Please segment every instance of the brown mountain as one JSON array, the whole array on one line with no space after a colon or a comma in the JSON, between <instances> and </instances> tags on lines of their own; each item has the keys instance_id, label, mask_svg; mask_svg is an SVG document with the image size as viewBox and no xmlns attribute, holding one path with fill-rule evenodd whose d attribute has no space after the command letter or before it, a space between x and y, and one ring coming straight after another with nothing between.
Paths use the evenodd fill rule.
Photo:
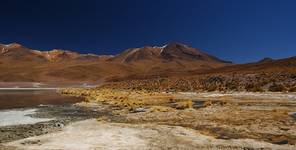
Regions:
<instances>
[{"instance_id":1,"label":"brown mountain","mask_svg":"<svg viewBox=\"0 0 296 150\"><path fill-rule=\"evenodd\" d=\"M181 44L177 43L171 43L162 48L161 52L160 53L160 57L164 59L172 61L177 60L197 61L201 61L217 63L230 63L217 58L206 53L199 49L192 48L186 45Z\"/></svg>"},{"instance_id":2,"label":"brown mountain","mask_svg":"<svg viewBox=\"0 0 296 150\"><path fill-rule=\"evenodd\" d=\"M119 74L124 75L128 72L132 72L127 67L111 63L103 63L108 59L113 56L104 55L100 56L92 54L80 54L75 52L64 50L40 51L31 49L26 47L19 44L14 43L6 45L2 44L0 46L0 81L11 82L29 82L33 81L52 82L61 82L92 81L96 81L101 79L112 74Z\"/></svg>"},{"instance_id":3,"label":"brown mountain","mask_svg":"<svg viewBox=\"0 0 296 150\"><path fill-rule=\"evenodd\" d=\"M0 57L3 59L12 59L15 61L23 60L32 61L48 61L52 62L63 61L84 60L88 60L88 61L96 59L99 60L105 60L110 58L112 56L102 56L91 54L80 54L72 51L56 49L49 51L45 51L33 50L16 43L6 45L0 44L1 54L0 52Z\"/></svg>"},{"instance_id":4,"label":"brown mountain","mask_svg":"<svg viewBox=\"0 0 296 150\"><path fill-rule=\"evenodd\" d=\"M32 82L56 82L60 83L71 82L93 82L105 80L113 80L111 81L130 79L137 79L158 77L179 76L192 76L205 74L259 73L264 72L274 73L281 72L296 72L296 57L277 60L266 58L257 62L245 64L233 64L229 62L221 60L202 51L179 43L171 43L161 47L155 47L147 46L140 48L135 48L129 49L115 56L87 54L80 54L72 51L55 49L50 51L41 51L31 49L16 43L5 45L0 43L0 82Z\"/></svg>"},{"instance_id":5,"label":"brown mountain","mask_svg":"<svg viewBox=\"0 0 296 150\"><path fill-rule=\"evenodd\" d=\"M280 60L263 59L263 61L245 64L239 64L229 65L222 67L205 70L198 69L193 71L171 74L167 77L159 77L139 79L131 78L125 78L125 80L121 80L118 82L111 82L103 86L106 88L129 89L133 89L163 91L233 91L239 91L262 92L266 91L277 92L296 92L296 57L289 57L291 58L278 59Z\"/></svg>"},{"instance_id":6,"label":"brown mountain","mask_svg":"<svg viewBox=\"0 0 296 150\"><path fill-rule=\"evenodd\" d=\"M148 46L140 48L129 49L118 55L114 56L87 54L80 54L72 51L55 49L50 51L41 51L31 49L16 43L6 45L0 44L0 81L7 81L11 82L20 81L31 81L54 82L76 82L106 80L110 80L130 78L148 78L152 76L170 76L170 75L187 73L196 70L208 70L231 65L231 63L221 60L202 51L179 43L171 43L161 47L152 47Z\"/></svg>"},{"instance_id":7,"label":"brown mountain","mask_svg":"<svg viewBox=\"0 0 296 150\"><path fill-rule=\"evenodd\" d=\"M274 60L274 59L268 57L264 58L257 62L262 63L267 63L275 61Z\"/></svg>"},{"instance_id":8,"label":"brown mountain","mask_svg":"<svg viewBox=\"0 0 296 150\"><path fill-rule=\"evenodd\" d=\"M195 70L207 70L224 66L232 65L230 64L232 63L221 60L202 51L182 44L176 43L171 43L161 47L156 47L146 46L141 48L137 48L129 49L118 55L114 57L109 59L108 61L131 66L138 71L137 74L132 74L133 78L138 77L143 78L151 76L167 76L180 73L189 72Z\"/></svg>"},{"instance_id":9,"label":"brown mountain","mask_svg":"<svg viewBox=\"0 0 296 150\"><path fill-rule=\"evenodd\" d=\"M36 54L31 50L21 45L16 43L6 45L0 44L0 56L1 60L5 59L9 60L22 61L46 61L46 59L42 57L37 54Z\"/></svg>"},{"instance_id":10,"label":"brown mountain","mask_svg":"<svg viewBox=\"0 0 296 150\"><path fill-rule=\"evenodd\" d=\"M197 61L201 62L204 61L208 63L208 62L219 63L230 63L225 61L224 61L205 53L198 49L192 48L188 46L182 44L176 43L171 43L162 47L154 47L148 46L141 48L137 48L129 49L125 51L121 54L117 56L112 59L114 61L118 61L124 63L133 63L143 61L157 61L155 60L167 62L174 61L178 61L182 60L187 61Z\"/></svg>"},{"instance_id":11,"label":"brown mountain","mask_svg":"<svg viewBox=\"0 0 296 150\"><path fill-rule=\"evenodd\" d=\"M247 74L262 73L296 73L296 57L291 57L289 58L279 59L277 60L269 58L265 58L260 61L252 63L243 64L239 64L228 66L218 68L201 72L200 70L196 70L195 73L191 73L194 74L205 74L214 73L231 74L235 73L236 74L243 73Z\"/></svg>"}]
</instances>

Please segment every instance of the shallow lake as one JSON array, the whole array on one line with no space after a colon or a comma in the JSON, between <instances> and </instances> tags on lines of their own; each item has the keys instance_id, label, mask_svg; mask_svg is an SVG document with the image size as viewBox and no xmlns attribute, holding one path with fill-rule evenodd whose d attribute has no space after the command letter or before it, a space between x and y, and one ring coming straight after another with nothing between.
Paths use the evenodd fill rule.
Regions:
<instances>
[{"instance_id":1,"label":"shallow lake","mask_svg":"<svg viewBox=\"0 0 296 150\"><path fill-rule=\"evenodd\" d=\"M63 96L57 93L56 90L45 90L41 91L33 90L14 90L10 91L6 90L0 90L0 109L24 108L37 107L35 106L44 105L59 105L72 103L76 103L82 101L83 99L75 97L65 96Z\"/></svg>"}]
</instances>

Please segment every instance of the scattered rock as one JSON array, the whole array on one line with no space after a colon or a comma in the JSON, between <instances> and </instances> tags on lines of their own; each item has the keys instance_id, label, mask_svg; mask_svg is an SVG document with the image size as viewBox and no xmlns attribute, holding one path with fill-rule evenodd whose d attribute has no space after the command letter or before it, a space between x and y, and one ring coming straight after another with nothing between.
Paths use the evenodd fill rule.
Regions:
<instances>
[{"instance_id":1,"label":"scattered rock","mask_svg":"<svg viewBox=\"0 0 296 150\"><path fill-rule=\"evenodd\" d=\"M26 145L35 145L38 144L39 146L41 141L39 140L27 140L22 142L19 144Z\"/></svg>"},{"instance_id":2,"label":"scattered rock","mask_svg":"<svg viewBox=\"0 0 296 150\"><path fill-rule=\"evenodd\" d=\"M62 128L64 127L64 124L59 122L57 122L56 124L55 122L55 127Z\"/></svg>"},{"instance_id":3,"label":"scattered rock","mask_svg":"<svg viewBox=\"0 0 296 150\"><path fill-rule=\"evenodd\" d=\"M296 118L296 112L292 112L291 114L290 112L290 116L292 116L295 120Z\"/></svg>"},{"instance_id":4,"label":"scattered rock","mask_svg":"<svg viewBox=\"0 0 296 150\"><path fill-rule=\"evenodd\" d=\"M142 112L146 112L146 109L144 108L136 108L136 110L135 108L133 112L136 113Z\"/></svg>"}]
</instances>

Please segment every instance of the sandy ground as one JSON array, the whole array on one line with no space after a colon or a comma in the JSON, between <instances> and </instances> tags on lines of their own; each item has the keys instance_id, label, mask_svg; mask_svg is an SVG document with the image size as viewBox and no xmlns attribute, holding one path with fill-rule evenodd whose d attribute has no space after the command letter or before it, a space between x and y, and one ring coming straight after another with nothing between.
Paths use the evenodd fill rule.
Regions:
<instances>
[{"instance_id":1,"label":"sandy ground","mask_svg":"<svg viewBox=\"0 0 296 150\"><path fill-rule=\"evenodd\" d=\"M79 96L85 96L88 104L97 103L103 105L110 105L115 109L111 111L113 115L121 117L120 123L139 124L153 123L161 125L178 126L194 129L196 131L205 135L225 140L238 139L252 139L258 141L263 141L281 146L290 145L296 145L296 122L294 113L296 109L296 93L261 93L239 92L217 93L219 92L197 93L191 92L175 93L159 92L127 90L101 89L77 90L63 91L67 94L73 94Z\"/></svg>"},{"instance_id":2,"label":"sandy ground","mask_svg":"<svg viewBox=\"0 0 296 150\"><path fill-rule=\"evenodd\" d=\"M231 96L235 98L240 98L245 97L243 98L261 99L265 99L282 100L296 100L296 93L288 92L290 93L276 92L267 92L261 93L245 92L241 92L217 93L213 92L201 93L188 93L184 92L183 94L193 94L198 95L204 97L220 97Z\"/></svg>"},{"instance_id":3,"label":"sandy ground","mask_svg":"<svg viewBox=\"0 0 296 150\"><path fill-rule=\"evenodd\" d=\"M249 149L253 148L258 149L290 149L288 150L296 149L296 146L287 145L283 146L276 145L264 142L261 142L249 139L231 140L222 140L200 134L194 130L181 127L161 125L149 124L136 125L116 123L99 122L96 120L92 119L74 123L64 128L62 131L54 133L29 138L9 143L5 146L11 146L16 149L23 149L34 150L38 149L47 150L55 150L59 149L68 150L80 150L103 149L117 150L121 149L197 149Z\"/></svg>"},{"instance_id":4,"label":"sandy ground","mask_svg":"<svg viewBox=\"0 0 296 150\"><path fill-rule=\"evenodd\" d=\"M86 96L87 102L78 104L88 108L94 107L94 109L102 110L101 106L105 106L108 113L92 117L97 119L78 120L67 125L59 130L36 136L30 136L13 140L6 141L4 149L55 150L59 149L66 150L119 149L157 149L228 149L233 149L237 150L242 149L265 149L292 150L296 149L296 121L293 117L295 112L296 104L296 93L290 93L189 93L152 93L140 91L88 90L84 91L74 91L73 95ZM73 110L71 109L65 113L70 115ZM137 108L144 111L136 112Z\"/></svg>"},{"instance_id":5,"label":"sandy ground","mask_svg":"<svg viewBox=\"0 0 296 150\"><path fill-rule=\"evenodd\" d=\"M103 116L108 116L108 108L97 107L93 109L88 107L80 107L74 106L70 104L63 105L44 105L37 108L31 109L13 109L14 111L4 111L10 114L0 118L0 122L4 122L7 126L0 126L0 150L2 150L1 144L18 140L27 138L29 137L38 136L54 132L59 131L65 126L73 122L81 121L89 119L96 118ZM48 119L53 119L49 121L47 120L43 120L43 118ZM8 121L11 125L7 125ZM13 112L18 110L17 113ZM19 112L20 116L17 116Z\"/></svg>"},{"instance_id":6,"label":"sandy ground","mask_svg":"<svg viewBox=\"0 0 296 150\"><path fill-rule=\"evenodd\" d=\"M204 98L215 98L228 97L234 98L237 100L253 99L262 100L267 100L265 99L272 100L290 100L295 102L296 100L296 93L294 92L285 93L283 92L266 92L262 93L258 92L229 92L225 93L217 92L204 92L200 93L194 92L180 92L177 94L181 94L178 96L185 96L189 98L197 98L195 97Z\"/></svg>"},{"instance_id":7,"label":"sandy ground","mask_svg":"<svg viewBox=\"0 0 296 150\"><path fill-rule=\"evenodd\" d=\"M10 110L0 111L0 126L9 126L13 125L28 124L34 124L40 122L44 122L49 121L54 119L44 118L34 118L29 115L34 115L37 110L38 109L35 109L19 110L15 109L17 110Z\"/></svg>"}]
</instances>

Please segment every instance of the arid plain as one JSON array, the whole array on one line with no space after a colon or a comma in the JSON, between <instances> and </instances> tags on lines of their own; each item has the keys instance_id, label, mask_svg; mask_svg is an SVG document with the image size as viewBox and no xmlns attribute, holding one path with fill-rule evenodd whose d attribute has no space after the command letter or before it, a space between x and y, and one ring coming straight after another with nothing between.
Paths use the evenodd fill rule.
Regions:
<instances>
[{"instance_id":1,"label":"arid plain","mask_svg":"<svg viewBox=\"0 0 296 150\"><path fill-rule=\"evenodd\" d=\"M202 51L180 43L170 43L164 46L149 46L129 49L115 56L83 54L63 50L43 51L34 50L15 43L7 45L1 45L0 64L1 87L18 88L54 88L64 101L68 96L67 106L65 101L58 103L56 96L46 97L47 105L35 101L29 105L22 101L17 104L25 108L1 111L0 115L7 117L10 112L14 111L20 114L20 119L25 116L28 123L22 124L12 121L7 125L0 126L1 149L292 149L296 149L296 61L295 57L277 60L266 58L260 61L246 64L235 64L207 54ZM39 93L35 92L35 97L39 97Z\"/></svg>"}]
</instances>

